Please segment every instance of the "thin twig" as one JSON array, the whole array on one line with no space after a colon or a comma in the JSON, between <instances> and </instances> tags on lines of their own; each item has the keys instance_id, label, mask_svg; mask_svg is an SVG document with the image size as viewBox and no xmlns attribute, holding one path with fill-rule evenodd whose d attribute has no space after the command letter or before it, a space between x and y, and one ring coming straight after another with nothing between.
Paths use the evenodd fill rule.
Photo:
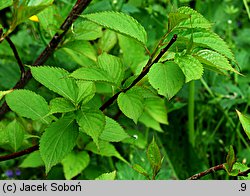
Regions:
<instances>
[{"instance_id":1,"label":"thin twig","mask_svg":"<svg viewBox=\"0 0 250 196\"><path fill-rule=\"evenodd\" d=\"M220 165L215 166L208 169L204 171L194 175L187 179L188 180L196 180L201 178L211 173L213 173L220 170L226 170L224 164L220 164ZM250 169L245 170L247 171L239 172L237 176L242 176L247 177L250 172Z\"/></svg>"},{"instance_id":2,"label":"thin twig","mask_svg":"<svg viewBox=\"0 0 250 196\"><path fill-rule=\"evenodd\" d=\"M53 37L48 45L35 61L32 66L36 66L43 65L47 60L53 53L64 36L73 23L81 13L89 4L92 0L77 0L76 4L74 6L68 16L63 23L60 28L63 32L61 34L57 33ZM23 89L26 84L32 77L31 72L32 71L28 70L23 74L23 76L17 83L13 88L14 89ZM2 118L3 117L5 113L9 111L9 108L5 101L0 108L0 118Z\"/></svg>"},{"instance_id":3,"label":"thin twig","mask_svg":"<svg viewBox=\"0 0 250 196\"><path fill-rule=\"evenodd\" d=\"M250 169L245 170L247 171L239 172L237 176L242 176L247 177L250 172Z\"/></svg>"},{"instance_id":4,"label":"thin twig","mask_svg":"<svg viewBox=\"0 0 250 196\"><path fill-rule=\"evenodd\" d=\"M51 55L54 52L58 45L73 23L78 17L84 9L88 6L91 1L92 0L78 0L74 6L72 10L61 26L60 28L63 32L61 34L57 33L54 36L51 40L47 47L45 49L36 60L33 64L35 66L41 65L44 64Z\"/></svg>"},{"instance_id":5,"label":"thin twig","mask_svg":"<svg viewBox=\"0 0 250 196\"><path fill-rule=\"evenodd\" d=\"M137 78L125 89L118 92L105 102L99 109L102 111L104 110L116 100L120 93L125 92L132 88L134 86L143 78L144 78L149 71L153 64L157 63L160 59L168 50L173 44L177 39L177 35L175 34L165 48L164 47L156 57L154 60L150 59L149 60L146 65L143 69L139 76L137 76Z\"/></svg>"},{"instance_id":6,"label":"thin twig","mask_svg":"<svg viewBox=\"0 0 250 196\"><path fill-rule=\"evenodd\" d=\"M188 180L196 180L207 175L216 171L223 170L225 170L225 168L224 164L220 164L220 165L215 166L208 169L204 171L194 175L187 179Z\"/></svg>"},{"instance_id":7,"label":"thin twig","mask_svg":"<svg viewBox=\"0 0 250 196\"><path fill-rule=\"evenodd\" d=\"M205 176L216 171L223 170L225 170L225 168L224 164L220 164L220 165L215 166L208 169L204 171L194 175L187 179L188 180L195 180L200 179L200 178Z\"/></svg>"},{"instance_id":8,"label":"thin twig","mask_svg":"<svg viewBox=\"0 0 250 196\"><path fill-rule=\"evenodd\" d=\"M4 161L16 158L24 155L29 154L39 149L39 145L34 145L36 146L33 146L27 149L21 151L6 155L2 156L0 156L0 162L3 161Z\"/></svg>"},{"instance_id":9,"label":"thin twig","mask_svg":"<svg viewBox=\"0 0 250 196\"><path fill-rule=\"evenodd\" d=\"M7 35L6 38L5 38L8 43L10 46L13 52L19 66L19 67L21 74L21 80L24 76L25 72L24 66L19 55L14 43L12 41Z\"/></svg>"}]
</instances>

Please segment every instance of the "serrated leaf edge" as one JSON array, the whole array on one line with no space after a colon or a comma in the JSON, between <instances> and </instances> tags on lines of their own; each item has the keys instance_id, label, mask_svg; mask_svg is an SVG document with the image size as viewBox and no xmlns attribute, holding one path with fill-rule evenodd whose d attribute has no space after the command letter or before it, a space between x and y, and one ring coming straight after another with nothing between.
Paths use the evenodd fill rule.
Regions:
<instances>
[{"instance_id":1,"label":"serrated leaf edge","mask_svg":"<svg viewBox=\"0 0 250 196\"><path fill-rule=\"evenodd\" d=\"M63 71L69 75L71 74L66 70L65 69L51 66L42 66L42 68L46 68L50 69L59 70ZM65 95L64 91L61 91L65 96L66 99L68 99L73 103L77 102L76 101L76 100L71 99L71 97L69 97L66 93ZM51 88L44 85L45 87L54 92L57 94L59 93L56 92L52 89ZM36 76L33 75L33 76L39 83L43 84L40 82L39 81ZM58 89L58 87L54 85L54 84L50 82L51 85ZM35 68L35 69L40 67L28 66L32 68L30 69L34 68ZM68 77L64 77L70 79L72 80L72 78ZM45 79L47 78L45 77L44 77ZM32 73L32 70L31 71Z\"/></svg>"},{"instance_id":2,"label":"serrated leaf edge","mask_svg":"<svg viewBox=\"0 0 250 196\"><path fill-rule=\"evenodd\" d=\"M141 24L135 19L129 15L122 12L108 11L101 11L103 12L98 12L89 14L81 15L81 17L85 18L90 21L100 26L102 26L109 29L119 33L126 36L130 37L136 40L140 43L144 45L146 44L147 40L147 34L145 30ZM144 40L139 40L138 38L131 36L128 34L121 32L118 30L113 29L106 25L102 25L98 24L98 22L88 19L86 16L95 14L99 14L97 13L111 13L120 14L130 18L133 22L135 22L141 31L142 31Z\"/></svg>"},{"instance_id":3,"label":"serrated leaf edge","mask_svg":"<svg viewBox=\"0 0 250 196\"><path fill-rule=\"evenodd\" d=\"M30 90L26 89L17 89L8 94L11 94L12 92L21 91L25 91L30 92L37 96L41 97L45 103L47 103L48 108L48 112L49 110L49 106L47 102L45 99L45 98L38 94ZM46 115L41 118L37 119L33 119L31 118L29 119L36 120L41 120L45 122L46 124L50 123L44 120L46 119L43 118L47 117L48 114L49 116L49 112L46 114ZM11 108L11 111L12 109L11 106L7 105ZM30 109L33 111L33 110L31 107ZM17 113L18 115L18 112L14 112ZM6 103L8 104L8 102ZM21 114L20 116L22 116ZM39 114L38 116L40 116ZM27 118L29 118L28 116Z\"/></svg>"}]
</instances>

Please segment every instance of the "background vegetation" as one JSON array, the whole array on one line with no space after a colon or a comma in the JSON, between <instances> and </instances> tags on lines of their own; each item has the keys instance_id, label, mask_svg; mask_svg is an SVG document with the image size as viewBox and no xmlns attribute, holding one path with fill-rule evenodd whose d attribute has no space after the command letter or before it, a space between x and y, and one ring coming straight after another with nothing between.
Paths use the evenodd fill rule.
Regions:
<instances>
[{"instance_id":1,"label":"background vegetation","mask_svg":"<svg viewBox=\"0 0 250 196\"><path fill-rule=\"evenodd\" d=\"M158 42L165 33L168 26L169 13L183 6L187 6L200 13L213 24L211 29L219 35L229 46L233 52L237 63L232 63L234 68L244 75L233 72L224 75L206 69L201 79L185 84L181 90L170 100L161 96L159 107L163 106L161 111L166 111L166 118L160 122L149 121L146 117L137 124L121 112L116 104L109 106L106 115L119 122L130 137L112 145L117 149L107 156L108 150L100 154L89 145L93 139L81 131L75 150L75 155L68 156L61 162L53 167L47 172L44 168L44 163L37 150L28 155L0 162L0 179L124 179L128 180L155 179L186 179L195 174L226 162L227 157L234 156L230 145L234 149L238 163L243 163L246 171L250 163L250 155L249 140L240 122L236 109L243 113L249 113L250 95L250 55L249 51L250 41L250 20L247 1L237 0L199 0L195 1L183 0L164 1L160 0L115 0L111 1L103 0L93 0L83 13L85 14L100 11L120 11L133 17L144 27L148 35L147 48L152 52ZM134 68L146 58L141 52L141 48L131 43L131 48L127 46L130 42L124 38L119 38L117 34L102 27L85 24L83 20L79 18L64 37L65 45L59 45L56 51L48 60L45 65L60 67L72 72L84 64L93 62L93 52L99 55L105 52L117 56L128 55L124 58L127 62L132 61ZM26 20L17 26L9 36L17 49L22 62L27 65L32 65L54 35L74 5L75 0L55 0L53 8L48 8L38 14L38 19ZM40 121L27 119L10 111L0 118L0 155L6 155L26 149L38 143L39 139L46 128ZM13 88L20 78L20 70L12 50L7 41L3 41L0 45L0 90L5 91ZM43 97L48 103L58 95L32 78L24 88L35 92ZM8 140L16 136L6 136L6 128L12 122L17 122L23 127L24 133L17 147ZM96 85L96 91L99 96L95 96L93 103L100 107L115 90L106 85L100 83ZM0 23L4 29L9 29L13 20L13 7L8 7L0 10ZM239 179L222 170L208 175L201 179ZM89 43L82 48L78 45L72 46L69 40L73 36L85 37ZM131 72L125 72L126 78L130 76ZM42 22L43 14L47 16ZM192 91L190 87L191 83L194 87ZM192 96L195 100L192 105ZM54 115L59 119L59 114ZM79 42L84 39L79 38ZM0 103L4 102L3 98ZM193 115L194 119L190 119Z\"/></svg>"}]
</instances>

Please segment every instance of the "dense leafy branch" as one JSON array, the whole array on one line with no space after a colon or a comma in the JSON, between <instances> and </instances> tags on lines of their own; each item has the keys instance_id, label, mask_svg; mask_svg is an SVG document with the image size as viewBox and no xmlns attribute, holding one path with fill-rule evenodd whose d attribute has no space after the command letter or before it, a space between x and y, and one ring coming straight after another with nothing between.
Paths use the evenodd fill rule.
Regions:
<instances>
[{"instance_id":1,"label":"dense leafy branch","mask_svg":"<svg viewBox=\"0 0 250 196\"><path fill-rule=\"evenodd\" d=\"M156 57L154 60L150 59L139 76L132 82L130 86L125 89L124 90L117 93L101 106L99 109L103 111L104 110L109 106L116 100L118 96L121 92L125 92L129 90L130 89L142 79L149 71L153 64L157 63L160 59L168 50L176 40L177 39L177 35L175 34L166 47L164 47ZM4 156L0 156L0 161L2 161L19 157L32 152L38 150L38 145L36 145L23 151Z\"/></svg>"},{"instance_id":2,"label":"dense leafy branch","mask_svg":"<svg viewBox=\"0 0 250 196\"><path fill-rule=\"evenodd\" d=\"M60 28L63 32L61 34L57 33L55 34L47 46L44 50L35 61L32 66L38 66L44 64L47 60L53 53L62 39L65 35L73 23L81 13L89 4L92 0L77 0L76 4L74 6L68 16L63 23ZM23 76L17 83L13 88L14 89L20 89L24 87L29 80L30 80L32 76L30 70L26 70L28 71L24 72ZM0 109L0 119L4 114L9 111L9 108L6 102L4 102Z\"/></svg>"},{"instance_id":3,"label":"dense leafy branch","mask_svg":"<svg viewBox=\"0 0 250 196\"><path fill-rule=\"evenodd\" d=\"M168 50L173 44L177 39L177 35L175 34L167 45L168 46L164 47L156 57L153 61L152 58L149 59L146 65L143 69L139 76L125 89L118 92L114 95L102 105L99 109L103 111L105 109L115 101L120 93L128 91L130 89L138 83L149 71L153 64L157 63L160 59Z\"/></svg>"}]
</instances>

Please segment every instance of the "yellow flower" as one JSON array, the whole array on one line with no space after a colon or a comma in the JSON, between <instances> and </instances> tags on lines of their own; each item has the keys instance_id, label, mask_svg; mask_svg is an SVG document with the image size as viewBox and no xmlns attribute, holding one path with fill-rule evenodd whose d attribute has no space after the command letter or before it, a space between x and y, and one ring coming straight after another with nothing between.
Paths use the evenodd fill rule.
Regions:
<instances>
[{"instance_id":1,"label":"yellow flower","mask_svg":"<svg viewBox=\"0 0 250 196\"><path fill-rule=\"evenodd\" d=\"M35 22L39 22L39 20L37 16L35 15L34 15L29 18L30 20Z\"/></svg>"}]
</instances>

